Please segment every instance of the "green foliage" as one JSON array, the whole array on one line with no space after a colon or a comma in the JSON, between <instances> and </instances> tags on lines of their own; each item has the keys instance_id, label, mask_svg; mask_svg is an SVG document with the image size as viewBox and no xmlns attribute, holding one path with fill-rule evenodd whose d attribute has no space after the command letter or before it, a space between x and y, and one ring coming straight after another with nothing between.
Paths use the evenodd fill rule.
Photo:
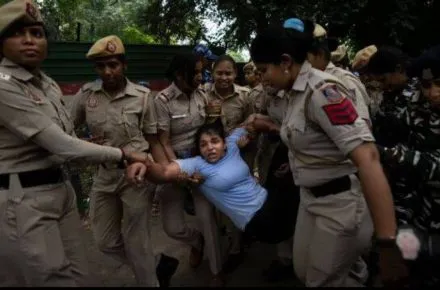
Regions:
<instances>
[{"instance_id":1,"label":"green foliage","mask_svg":"<svg viewBox=\"0 0 440 290\"><path fill-rule=\"evenodd\" d=\"M280 25L287 17L295 17L312 19L326 28L329 35L350 43L355 50L370 44L382 44L397 45L411 54L416 54L425 48L440 43L440 33L427 34L423 31L440 31L440 22L437 18L440 12L440 1L430 0L360 0L352 1L330 0L292 0L286 1L268 0L99 0L37 0L41 7L52 39L56 40L73 41L77 40L77 29L80 24L80 41L92 41L109 34L118 34L128 43L150 43L175 44L183 41L192 45L202 40L211 45L233 50L248 48L255 34L270 25ZM208 31L204 24L205 18L225 27L217 31ZM2 4L7 1L0 0Z\"/></svg>"}]
</instances>

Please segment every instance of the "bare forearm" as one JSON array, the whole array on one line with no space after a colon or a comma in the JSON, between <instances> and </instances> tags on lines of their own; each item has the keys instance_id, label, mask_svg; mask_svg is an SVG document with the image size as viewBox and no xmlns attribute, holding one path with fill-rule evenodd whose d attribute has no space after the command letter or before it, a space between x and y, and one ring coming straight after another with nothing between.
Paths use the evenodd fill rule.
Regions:
<instances>
[{"instance_id":1,"label":"bare forearm","mask_svg":"<svg viewBox=\"0 0 440 290\"><path fill-rule=\"evenodd\" d=\"M381 238L387 238L395 236L396 232L396 221L393 201L391 191L388 183L381 166L378 161L372 161L369 165L368 163L359 165L359 175L364 195L370 211L375 229L376 237Z\"/></svg>"},{"instance_id":2,"label":"bare forearm","mask_svg":"<svg viewBox=\"0 0 440 290\"><path fill-rule=\"evenodd\" d=\"M167 165L151 162L148 161L146 165L147 165L147 169L146 178L151 181L158 184L167 183L172 181L175 179L169 173L167 169Z\"/></svg>"}]
</instances>

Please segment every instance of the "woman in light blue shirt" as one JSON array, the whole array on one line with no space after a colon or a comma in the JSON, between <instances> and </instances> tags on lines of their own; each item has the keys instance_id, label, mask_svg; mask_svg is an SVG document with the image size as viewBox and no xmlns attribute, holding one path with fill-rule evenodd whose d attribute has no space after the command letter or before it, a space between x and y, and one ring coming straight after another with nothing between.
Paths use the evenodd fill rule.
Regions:
<instances>
[{"instance_id":1,"label":"woman in light blue shirt","mask_svg":"<svg viewBox=\"0 0 440 290\"><path fill-rule=\"evenodd\" d=\"M135 182L141 182L144 177L156 183L165 183L178 180L184 174L190 176L198 174L205 180L200 186L201 191L211 203L231 219L238 228L262 242L271 243L277 243L286 239L293 234L293 226L284 222L290 213L294 212L292 204L281 200L283 195L268 195L267 191L252 176L247 165L240 156L239 147L243 146L249 141L247 131L243 128L239 128L232 131L231 135L225 138L221 124L218 122L202 126L197 133L196 141L199 155L193 158L179 159L166 165L157 164L150 161L145 164L141 163L134 163L128 169L128 178Z\"/></svg>"}]
</instances>

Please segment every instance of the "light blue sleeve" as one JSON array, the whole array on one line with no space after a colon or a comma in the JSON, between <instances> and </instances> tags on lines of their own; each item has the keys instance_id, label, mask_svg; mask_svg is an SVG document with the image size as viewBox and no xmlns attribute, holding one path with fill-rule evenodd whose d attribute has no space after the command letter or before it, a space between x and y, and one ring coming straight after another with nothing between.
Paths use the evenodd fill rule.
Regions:
<instances>
[{"instance_id":1,"label":"light blue sleeve","mask_svg":"<svg viewBox=\"0 0 440 290\"><path fill-rule=\"evenodd\" d=\"M178 164L182 172L184 172L190 175L191 175L196 172L198 172L200 167L203 162L203 160L200 156L196 156L196 157L182 159L178 159L173 162L176 162Z\"/></svg>"},{"instance_id":2,"label":"light blue sleeve","mask_svg":"<svg viewBox=\"0 0 440 290\"><path fill-rule=\"evenodd\" d=\"M232 143L236 144L239 139L247 134L248 134L247 130L243 128L237 128L233 130L230 135L226 138L227 142L228 143Z\"/></svg>"}]
</instances>

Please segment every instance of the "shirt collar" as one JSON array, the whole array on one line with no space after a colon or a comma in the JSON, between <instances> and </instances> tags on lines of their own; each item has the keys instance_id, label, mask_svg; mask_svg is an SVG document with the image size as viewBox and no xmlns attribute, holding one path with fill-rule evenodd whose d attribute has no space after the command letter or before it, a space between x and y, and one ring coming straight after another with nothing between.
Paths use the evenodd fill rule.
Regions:
<instances>
[{"instance_id":1,"label":"shirt collar","mask_svg":"<svg viewBox=\"0 0 440 290\"><path fill-rule=\"evenodd\" d=\"M126 78L126 85L123 91L117 95L114 99L122 97L127 95L132 96L137 96L140 94L139 93L135 88L135 84L130 81ZM101 79L99 79L92 85L91 90L92 90L96 92L99 91L104 91L103 87L103 83Z\"/></svg>"},{"instance_id":2,"label":"shirt collar","mask_svg":"<svg viewBox=\"0 0 440 290\"><path fill-rule=\"evenodd\" d=\"M309 72L311 71L312 67L312 65L307 61L305 61L302 65L297 77L293 85L292 89L296 91L304 91L306 88L309 76Z\"/></svg>"},{"instance_id":3,"label":"shirt collar","mask_svg":"<svg viewBox=\"0 0 440 290\"><path fill-rule=\"evenodd\" d=\"M218 94L214 83L211 87L211 92L217 97L223 99L228 99L233 97L234 96L239 94L238 89L238 87L234 82L233 87L234 89L232 94L229 95L225 97L225 98L221 96Z\"/></svg>"},{"instance_id":4,"label":"shirt collar","mask_svg":"<svg viewBox=\"0 0 440 290\"><path fill-rule=\"evenodd\" d=\"M8 59L8 58L4 57L1 62L0 66L6 67L8 69L8 73L15 78L16 78L23 81L29 81L34 78L42 77L40 71L38 71L39 76L33 74L19 65L15 63Z\"/></svg>"}]
</instances>

